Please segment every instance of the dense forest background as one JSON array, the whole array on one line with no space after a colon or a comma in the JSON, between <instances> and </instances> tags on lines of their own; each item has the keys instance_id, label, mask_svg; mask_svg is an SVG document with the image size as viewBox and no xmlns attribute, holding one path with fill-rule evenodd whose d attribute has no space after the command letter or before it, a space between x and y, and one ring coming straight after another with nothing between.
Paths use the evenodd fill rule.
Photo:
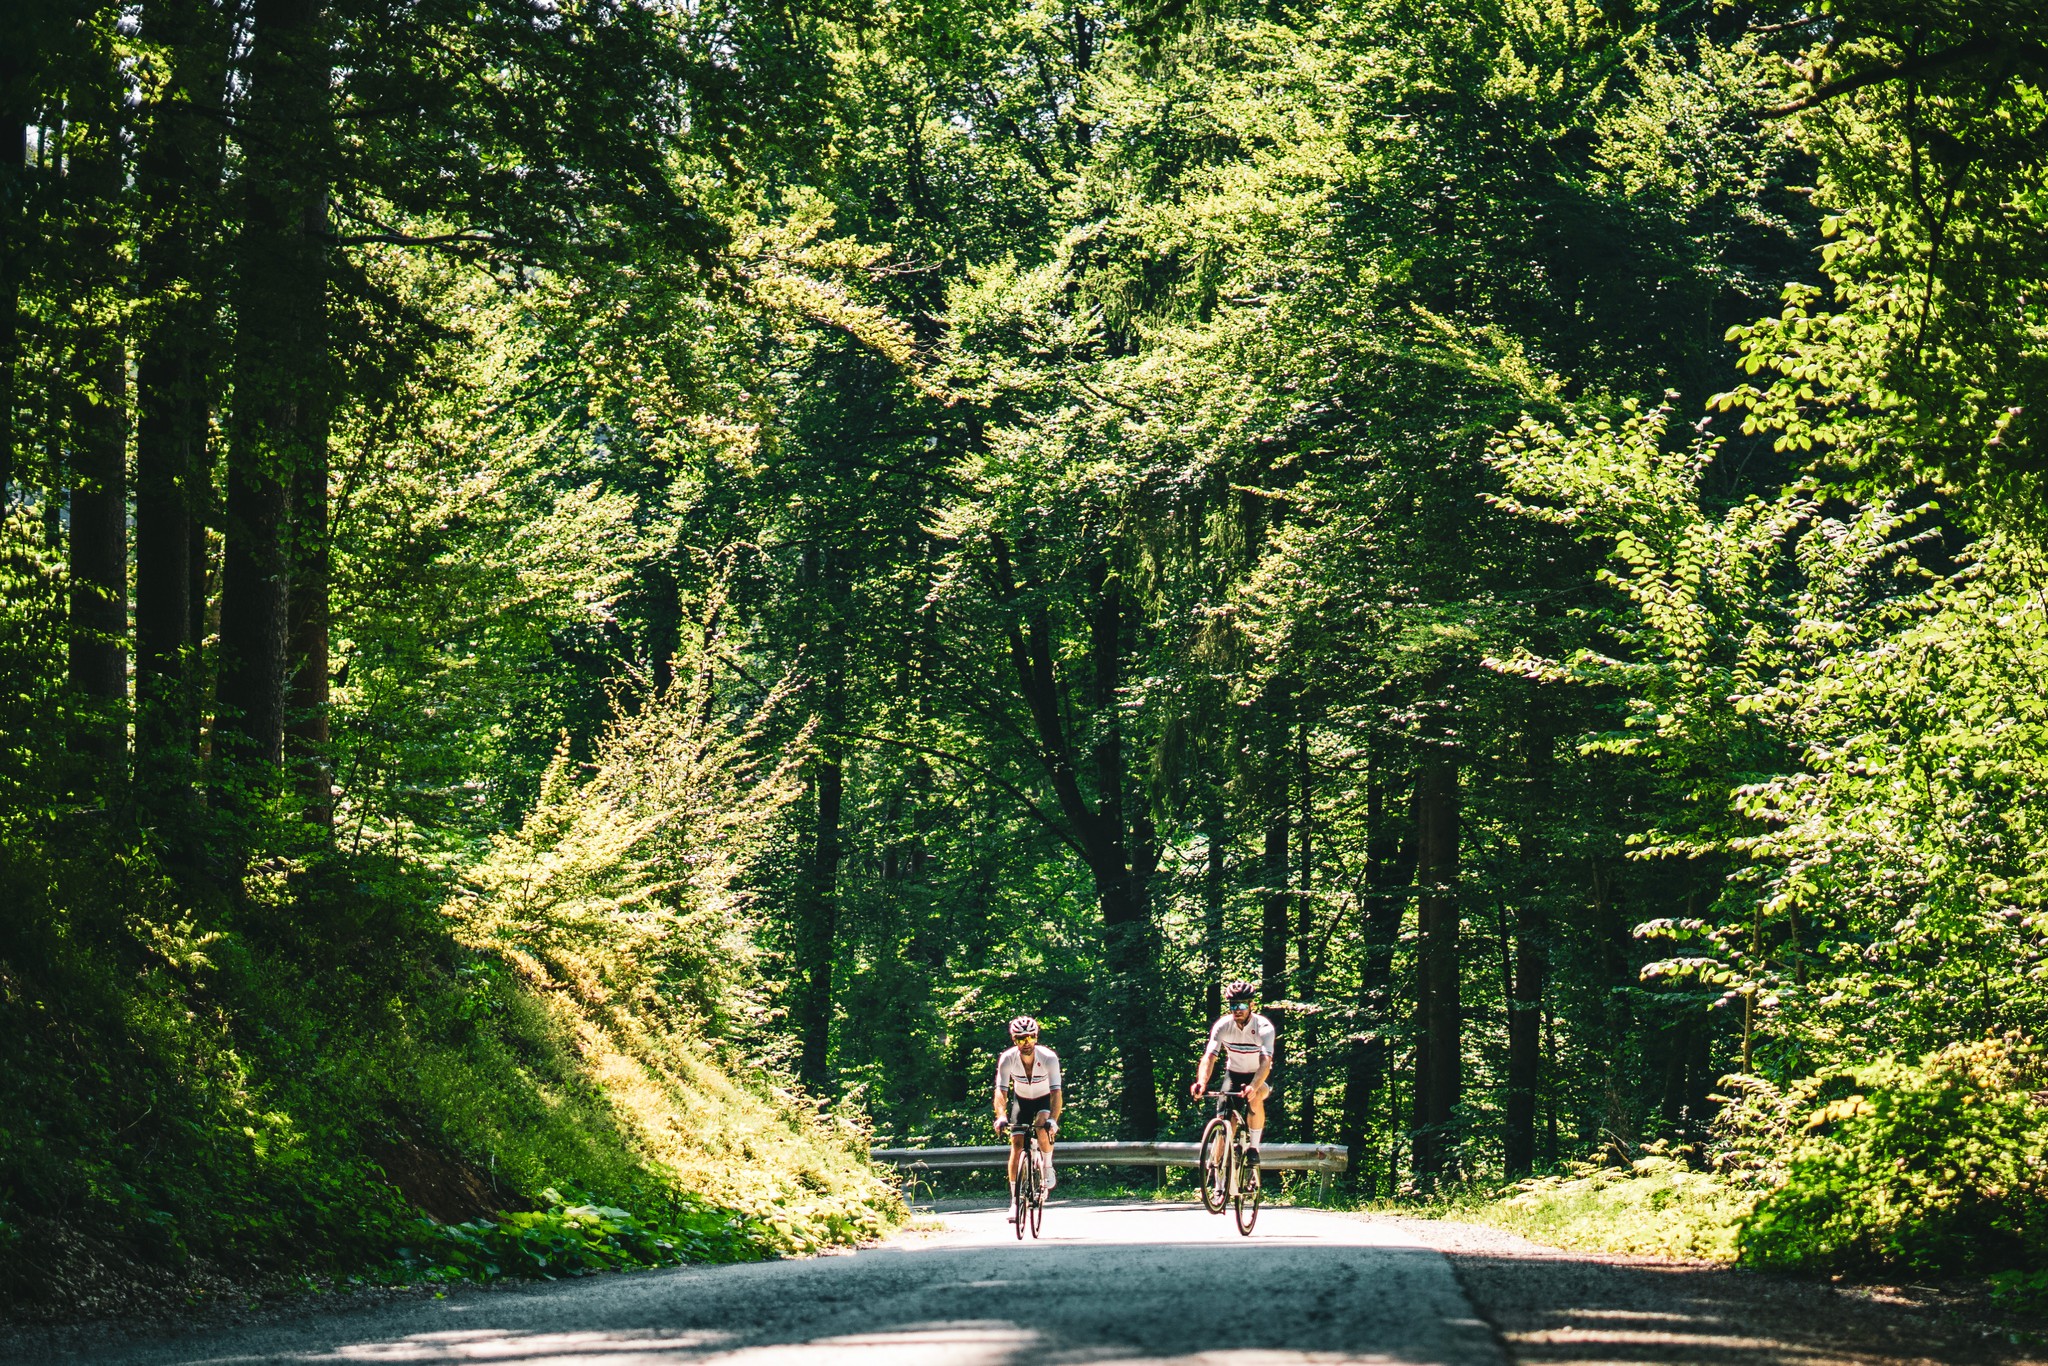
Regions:
<instances>
[{"instance_id":1,"label":"dense forest background","mask_svg":"<svg viewBox=\"0 0 2048 1366\"><path fill-rule=\"evenodd\" d=\"M562 1181L640 1210L696 1192L798 1244L872 1229L889 1204L857 1162L864 1136L972 1141L1007 1017L1035 1013L1066 1064L1070 1135L1192 1136L1185 1082L1225 977L1255 978L1281 1037L1274 1137L1350 1144L1355 1191L1381 1197L1664 1150L1703 1167L1763 1134L1797 1146L1801 1108L1962 1088L2027 1130L2048 940L2042 387L2048 380L2048 23L2027 3L1664 4L1654 0L637 4L601 0L45 0L19 16L0 70L0 497L0 1011L12 1042L0 1067L0 1238L26 1279L37 1229L84 1227L144 1255L256 1263L377 1207L536 1205ZM707 1087L810 1156L805 1180L733 1176L786 1158L664 1118ZM2032 1204L2008 1241L2048 1238Z\"/></svg>"}]
</instances>

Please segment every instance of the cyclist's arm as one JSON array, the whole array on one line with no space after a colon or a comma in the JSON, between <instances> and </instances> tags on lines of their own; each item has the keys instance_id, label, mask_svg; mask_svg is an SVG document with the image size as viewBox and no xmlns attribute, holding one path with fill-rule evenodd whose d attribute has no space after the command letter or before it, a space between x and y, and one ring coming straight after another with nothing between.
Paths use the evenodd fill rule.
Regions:
<instances>
[{"instance_id":1,"label":"cyclist's arm","mask_svg":"<svg viewBox=\"0 0 2048 1366\"><path fill-rule=\"evenodd\" d=\"M1047 1074L1050 1090L1050 1112L1053 1125L1057 1127L1064 1103L1064 1095L1060 1065L1056 1054L1049 1053Z\"/></svg>"},{"instance_id":2,"label":"cyclist's arm","mask_svg":"<svg viewBox=\"0 0 2048 1366\"><path fill-rule=\"evenodd\" d=\"M1007 1118L1008 1111L1005 1080L1000 1058L996 1069L993 1099L994 1118L999 1123Z\"/></svg>"},{"instance_id":3,"label":"cyclist's arm","mask_svg":"<svg viewBox=\"0 0 2048 1366\"><path fill-rule=\"evenodd\" d=\"M1254 1094L1266 1084L1268 1076L1272 1068L1276 1042L1275 1030L1269 1021L1265 1021L1258 1032L1261 1047L1260 1064L1253 1083Z\"/></svg>"},{"instance_id":4,"label":"cyclist's arm","mask_svg":"<svg viewBox=\"0 0 2048 1366\"><path fill-rule=\"evenodd\" d=\"M1213 1071L1214 1062L1219 1050L1215 1041L1211 1038L1202 1055L1195 1078L1198 1088L1206 1090Z\"/></svg>"}]
</instances>

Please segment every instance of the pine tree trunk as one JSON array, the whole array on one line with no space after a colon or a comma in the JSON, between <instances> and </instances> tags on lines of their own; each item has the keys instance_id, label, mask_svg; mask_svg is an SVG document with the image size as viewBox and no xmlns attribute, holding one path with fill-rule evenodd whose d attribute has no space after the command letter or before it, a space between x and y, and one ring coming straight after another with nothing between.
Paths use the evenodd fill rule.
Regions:
<instances>
[{"instance_id":1,"label":"pine tree trunk","mask_svg":"<svg viewBox=\"0 0 2048 1366\"><path fill-rule=\"evenodd\" d=\"M204 603L193 600L195 582L203 586L203 525L213 362L215 280L204 246L220 200L221 148L219 128L199 111L223 99L228 36L213 7L202 0L152 0L143 12L144 36L172 53L172 78L158 106L138 165L137 188L143 215L140 248L147 321L138 355L135 530L136 600L137 775L149 803L159 812L189 796L196 772L199 719L197 654Z\"/></svg>"},{"instance_id":2,"label":"pine tree trunk","mask_svg":"<svg viewBox=\"0 0 2048 1366\"><path fill-rule=\"evenodd\" d=\"M28 240L25 173L28 149L28 56L23 43L0 44L0 516L4 516L23 466L21 442L15 418L20 366L20 298Z\"/></svg>"},{"instance_id":3,"label":"pine tree trunk","mask_svg":"<svg viewBox=\"0 0 2048 1366\"><path fill-rule=\"evenodd\" d=\"M1157 856L1148 812L1141 792L1127 806L1125 758L1121 720L1123 665L1130 627L1122 579L1103 558L1091 566L1090 658L1088 698L1098 720L1090 755L1097 795L1099 861L1095 873L1103 920L1105 958L1110 971L1110 1005L1121 1070L1119 1112L1125 1137L1144 1140L1158 1137L1159 1105L1151 1045L1155 966L1152 944L1149 880Z\"/></svg>"},{"instance_id":4,"label":"pine tree trunk","mask_svg":"<svg viewBox=\"0 0 2048 1366\"><path fill-rule=\"evenodd\" d=\"M1516 912L1512 992L1507 1011L1508 1056L1503 1138L1505 1174L1511 1178L1527 1177L1533 1171L1536 1142L1537 1102L1540 1082L1542 1005L1548 968L1545 946L1546 930L1540 905L1526 893Z\"/></svg>"},{"instance_id":5,"label":"pine tree trunk","mask_svg":"<svg viewBox=\"0 0 2048 1366\"><path fill-rule=\"evenodd\" d=\"M834 734L816 762L813 780L813 832L810 863L799 918L802 936L801 963L803 990L799 1024L801 1041L800 1076L815 1097L828 1095L831 1083L830 1056L833 1003L833 973L838 927L838 879L841 856L841 829L844 775Z\"/></svg>"},{"instance_id":6,"label":"pine tree trunk","mask_svg":"<svg viewBox=\"0 0 2048 1366\"><path fill-rule=\"evenodd\" d=\"M1460 911L1457 894L1459 827L1459 773L1454 760L1432 755L1421 762L1416 781L1417 862L1420 1020L1424 1044L1417 1065L1417 1127L1414 1166L1419 1181L1427 1187L1449 1172L1453 1144L1452 1125L1463 1094Z\"/></svg>"},{"instance_id":7,"label":"pine tree trunk","mask_svg":"<svg viewBox=\"0 0 2048 1366\"><path fill-rule=\"evenodd\" d=\"M126 351L110 329L92 327L79 340L77 363L85 384L74 408L75 443L70 498L69 566L71 579L69 668L73 687L95 707L80 733L80 745L113 772L125 753L127 682L125 636L127 628L126 502Z\"/></svg>"},{"instance_id":8,"label":"pine tree trunk","mask_svg":"<svg viewBox=\"0 0 2048 1366\"><path fill-rule=\"evenodd\" d=\"M127 721L127 362L125 346L111 319L121 273L113 227L123 181L118 132L120 106L108 72L109 85L86 96L97 123L80 123L81 145L70 156L68 187L77 226L71 240L73 278L84 288L86 320L73 333L70 368L75 384L69 417L73 444L70 474L69 563L71 581L69 667L72 685L91 707L77 737L78 747L98 760L109 777L124 764Z\"/></svg>"},{"instance_id":9,"label":"pine tree trunk","mask_svg":"<svg viewBox=\"0 0 2048 1366\"><path fill-rule=\"evenodd\" d=\"M326 247L322 239L330 57L316 0L255 0L243 147L243 220L236 248L236 334L233 419L230 423L215 758L224 766L224 794L232 801L240 796L239 782L267 785L283 761L287 699L292 487L311 470L324 474L325 409L328 360L325 311Z\"/></svg>"},{"instance_id":10,"label":"pine tree trunk","mask_svg":"<svg viewBox=\"0 0 2048 1366\"><path fill-rule=\"evenodd\" d=\"M1264 834L1264 875L1266 887L1261 910L1261 998L1277 1029L1270 1082L1275 1088L1265 1107L1268 1132L1277 1138L1289 1134L1285 1095L1280 1085L1296 1086L1296 1079L1287 1072L1289 1022L1273 1003L1289 1000L1289 931L1293 897L1291 893L1291 823L1284 782L1280 786L1278 807L1268 820Z\"/></svg>"},{"instance_id":11,"label":"pine tree trunk","mask_svg":"<svg viewBox=\"0 0 2048 1366\"><path fill-rule=\"evenodd\" d=\"M1296 957L1296 991L1304 1006L1299 1028L1300 1047L1294 1061L1298 1103L1297 1137L1300 1142L1316 1142L1317 1118L1316 1083L1320 1044L1320 1017L1316 1001L1318 988L1315 958L1316 945L1313 888L1313 795L1309 727L1305 719L1297 725L1296 758L1296 782L1300 804L1297 824L1299 857L1297 890Z\"/></svg>"},{"instance_id":12,"label":"pine tree trunk","mask_svg":"<svg viewBox=\"0 0 2048 1366\"><path fill-rule=\"evenodd\" d=\"M1378 1174L1366 1149L1377 1094L1384 1088L1391 1090L1389 1065L1394 1027L1393 967L1404 903L1395 883L1400 841L1391 837L1385 814L1389 765L1383 751L1369 756L1366 792L1366 824L1368 859L1360 926L1362 957L1356 1016L1348 1045L1344 1110L1340 1140L1355 1156L1347 1172L1348 1188L1378 1194Z\"/></svg>"},{"instance_id":13,"label":"pine tree trunk","mask_svg":"<svg viewBox=\"0 0 2048 1366\"><path fill-rule=\"evenodd\" d=\"M845 564L833 550L813 547L805 552L802 576L811 593L816 613L817 688L814 714L818 750L812 766L812 833L809 862L798 906L799 951L798 968L802 982L797 1023L801 1041L799 1075L815 1097L829 1095L834 966L838 934L844 781L843 754L846 693Z\"/></svg>"},{"instance_id":14,"label":"pine tree trunk","mask_svg":"<svg viewBox=\"0 0 2048 1366\"><path fill-rule=\"evenodd\" d=\"M333 823L333 785L328 753L330 688L329 613L330 559L328 476L328 439L325 403L305 415L307 425L302 445L303 459L295 472L291 494L291 589L289 594L287 655L291 672L286 721L287 756L300 792L305 820L330 829Z\"/></svg>"},{"instance_id":15,"label":"pine tree trunk","mask_svg":"<svg viewBox=\"0 0 2048 1366\"><path fill-rule=\"evenodd\" d=\"M1205 1024L1219 1019L1223 1008L1222 991L1224 918L1227 888L1227 839L1224 809L1220 793L1212 793L1204 812L1205 850L1203 964L1206 981L1203 1006Z\"/></svg>"}]
</instances>

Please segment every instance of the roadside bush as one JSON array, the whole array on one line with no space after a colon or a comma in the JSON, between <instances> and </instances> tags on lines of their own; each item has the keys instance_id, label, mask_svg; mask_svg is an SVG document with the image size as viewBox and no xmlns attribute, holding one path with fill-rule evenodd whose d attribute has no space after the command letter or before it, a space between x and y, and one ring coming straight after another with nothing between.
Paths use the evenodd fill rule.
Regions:
<instances>
[{"instance_id":1,"label":"roadside bush","mask_svg":"<svg viewBox=\"0 0 2048 1366\"><path fill-rule=\"evenodd\" d=\"M1485 1223L1559 1246L1619 1253L1724 1261L1734 1259L1739 1228L1755 1202L1756 1192L1726 1175L1694 1170L1680 1157L1653 1146L1627 1167L1580 1164L1568 1172L1525 1180L1506 1193L1481 1204L1470 1215Z\"/></svg>"},{"instance_id":2,"label":"roadside bush","mask_svg":"<svg viewBox=\"0 0 2048 1366\"><path fill-rule=\"evenodd\" d=\"M1757 1154L1780 1169L1739 1235L1741 1260L1758 1265L1830 1269L1895 1264L1921 1271L1985 1271L2037 1267L2048 1254L2048 1109L2040 1101L2044 1069L2039 1051L2008 1036L1948 1047L1913 1065L1890 1059L1808 1079L1781 1096L1752 1097L1744 1103L1752 1128L1783 1130L1782 1155Z\"/></svg>"},{"instance_id":3,"label":"roadside bush","mask_svg":"<svg viewBox=\"0 0 2048 1366\"><path fill-rule=\"evenodd\" d=\"M399 1265L406 1279L492 1281L507 1277L555 1279L600 1271L700 1263L724 1263L761 1260L772 1240L759 1220L689 1197L678 1198L669 1219L651 1223L622 1208L586 1203L567 1204L559 1191L542 1192L550 1207L542 1211L499 1211L494 1217L447 1226L423 1220L417 1244L399 1250Z\"/></svg>"}]
</instances>

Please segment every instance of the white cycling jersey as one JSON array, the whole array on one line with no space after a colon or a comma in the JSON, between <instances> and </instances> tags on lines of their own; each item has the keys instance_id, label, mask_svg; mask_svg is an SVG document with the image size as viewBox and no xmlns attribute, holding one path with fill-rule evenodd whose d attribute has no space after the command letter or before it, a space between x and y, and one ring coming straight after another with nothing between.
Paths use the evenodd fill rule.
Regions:
<instances>
[{"instance_id":1,"label":"white cycling jersey","mask_svg":"<svg viewBox=\"0 0 2048 1366\"><path fill-rule=\"evenodd\" d=\"M1060 1063L1053 1050L1041 1045L1036 1047L1030 1064L1026 1064L1018 1048L1013 1046L1001 1055L996 1066L995 1087L1021 1099L1040 1099L1061 1088Z\"/></svg>"},{"instance_id":2,"label":"white cycling jersey","mask_svg":"<svg viewBox=\"0 0 2048 1366\"><path fill-rule=\"evenodd\" d=\"M1253 1013L1242 1027L1228 1013L1216 1021L1210 1032L1204 1063L1206 1070L1208 1057L1220 1050L1225 1051L1227 1067L1232 1071L1242 1073L1255 1073L1265 1060L1270 1060L1274 1052L1276 1036L1274 1026L1263 1014Z\"/></svg>"}]
</instances>

